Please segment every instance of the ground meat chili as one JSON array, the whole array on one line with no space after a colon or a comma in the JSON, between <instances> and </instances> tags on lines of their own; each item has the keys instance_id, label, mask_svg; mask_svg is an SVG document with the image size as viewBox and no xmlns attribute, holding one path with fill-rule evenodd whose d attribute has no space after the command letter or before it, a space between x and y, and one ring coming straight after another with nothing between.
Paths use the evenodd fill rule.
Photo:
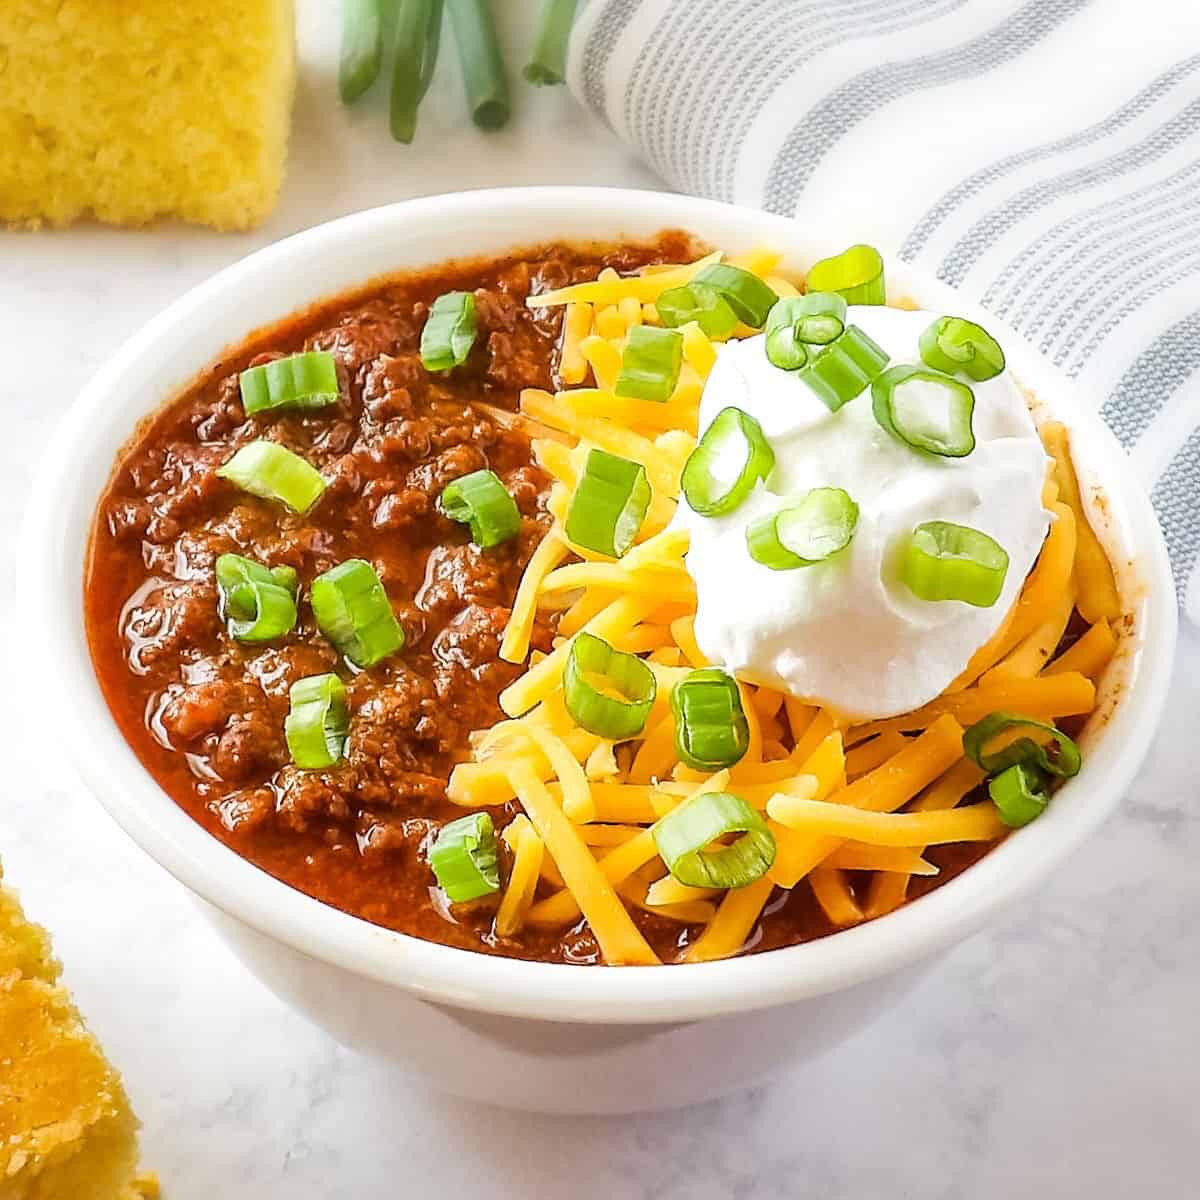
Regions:
<instances>
[{"instance_id":1,"label":"ground meat chili","mask_svg":"<svg viewBox=\"0 0 1200 1200\"><path fill-rule=\"evenodd\" d=\"M684 234L664 234L655 244L604 248L555 245L495 260L454 264L398 278L316 307L261 333L224 357L141 429L123 455L97 513L87 573L86 618L92 656L104 694L122 733L156 780L193 818L234 851L300 891L376 924L449 945L517 957L575 963L598 963L599 949L585 924L561 932L531 929L506 942L493 933L494 904L450 907L434 883L426 854L439 827L465 813L444 798L449 771L467 755L469 733L502 719L496 696L522 670L498 659L498 648L522 569L547 526L548 477L532 461L528 438L496 412L515 412L522 387L553 387L561 310L529 311L526 294L656 262L685 260L699 251ZM368 670L352 673L316 627L305 597L315 576L355 556L375 564L407 638L405 648ZM296 627L274 643L255 645L233 640L220 617L214 562L223 552L298 571L302 595ZM333 769L304 771L290 764L284 733L290 685L302 677L335 671L346 681L351 720L345 758ZM302 349L327 349L337 360L341 399L314 412L243 413L237 378L241 370ZM215 474L238 448L262 436L281 443L321 471L328 491L307 515L247 494ZM440 515L436 502L447 482L486 466L497 473L515 499L523 519L518 538L485 552L472 544L466 529ZM431 301L450 289L474 292L479 332L469 362L444 376L425 371L417 349ZM747 948L760 951L832 932L806 887L776 895ZM671 961L696 931L637 910L633 916L663 961ZM945 864L942 881L979 855L967 847L947 847L928 856ZM533 645L548 650L553 629L539 624Z\"/></svg>"}]
</instances>

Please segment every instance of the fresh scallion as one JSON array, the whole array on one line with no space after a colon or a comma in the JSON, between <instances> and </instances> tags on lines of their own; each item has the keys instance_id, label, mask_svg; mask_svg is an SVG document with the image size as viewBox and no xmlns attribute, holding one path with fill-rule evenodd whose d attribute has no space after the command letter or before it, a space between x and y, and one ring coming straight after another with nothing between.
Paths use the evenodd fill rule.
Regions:
<instances>
[{"instance_id":1,"label":"fresh scallion","mask_svg":"<svg viewBox=\"0 0 1200 1200\"><path fill-rule=\"evenodd\" d=\"M832 487L813 488L797 501L751 522L746 531L746 541L751 558L773 570L787 570L804 567L826 560L846 547L852 541L858 518L858 505L843 489Z\"/></svg>"},{"instance_id":2,"label":"fresh scallion","mask_svg":"<svg viewBox=\"0 0 1200 1200\"><path fill-rule=\"evenodd\" d=\"M683 337L677 330L645 325L635 325L629 329L614 390L615 395L651 401L665 402L669 399L677 386L682 365Z\"/></svg>"},{"instance_id":3,"label":"fresh scallion","mask_svg":"<svg viewBox=\"0 0 1200 1200\"><path fill-rule=\"evenodd\" d=\"M454 480L443 489L439 501L439 507L444 515L454 521L469 525L473 542L484 549L490 548L516 537L521 528L521 517L515 502L497 475L489 469L481 469Z\"/></svg>"},{"instance_id":4,"label":"fresh scallion","mask_svg":"<svg viewBox=\"0 0 1200 1200\"><path fill-rule=\"evenodd\" d=\"M311 606L320 631L344 657L359 668L368 668L402 648L405 642L405 635L395 616L383 584L371 564L361 559L349 559L314 579L310 596Z\"/></svg>"},{"instance_id":5,"label":"fresh scallion","mask_svg":"<svg viewBox=\"0 0 1200 1200\"><path fill-rule=\"evenodd\" d=\"M756 329L763 326L772 307L779 298L774 290L760 278L749 271L727 263L715 263L706 267L695 276L691 283L711 287L723 296L739 320Z\"/></svg>"},{"instance_id":6,"label":"fresh scallion","mask_svg":"<svg viewBox=\"0 0 1200 1200\"><path fill-rule=\"evenodd\" d=\"M477 327L475 298L472 292L455 291L439 295L431 307L421 334L420 351L423 366L430 372L447 371L466 362L477 336Z\"/></svg>"},{"instance_id":7,"label":"fresh scallion","mask_svg":"<svg viewBox=\"0 0 1200 1200\"><path fill-rule=\"evenodd\" d=\"M1030 764L1019 763L1007 768L989 781L988 790L991 799L1004 823L1013 828L1019 828L1031 822L1043 813L1049 802L1049 797L1044 778L1038 770Z\"/></svg>"},{"instance_id":8,"label":"fresh scallion","mask_svg":"<svg viewBox=\"0 0 1200 1200\"><path fill-rule=\"evenodd\" d=\"M510 115L509 91L504 64L489 0L447 0L453 30L458 46L469 110L473 121L482 130L497 130L507 123Z\"/></svg>"},{"instance_id":9,"label":"fresh scallion","mask_svg":"<svg viewBox=\"0 0 1200 1200\"><path fill-rule=\"evenodd\" d=\"M382 0L342 0L342 34L339 67L339 91L342 101L347 104L352 103L368 90L378 76L382 54Z\"/></svg>"},{"instance_id":10,"label":"fresh scallion","mask_svg":"<svg viewBox=\"0 0 1200 1200\"><path fill-rule=\"evenodd\" d=\"M670 289L661 294L654 304L664 327L677 328L694 321L709 338L719 340L727 339L737 326L738 317L722 294L713 287L694 282Z\"/></svg>"},{"instance_id":11,"label":"fresh scallion","mask_svg":"<svg viewBox=\"0 0 1200 1200\"><path fill-rule=\"evenodd\" d=\"M874 247L862 243L850 247L838 255L819 261L808 272L805 285L807 292L833 292L842 296L850 305L883 305L886 301L884 266L881 255Z\"/></svg>"},{"instance_id":12,"label":"fresh scallion","mask_svg":"<svg viewBox=\"0 0 1200 1200\"><path fill-rule=\"evenodd\" d=\"M320 473L302 458L277 443L260 439L243 446L215 473L245 491L262 498L280 501L297 512L304 513L313 507L324 493L326 485Z\"/></svg>"},{"instance_id":13,"label":"fresh scallion","mask_svg":"<svg viewBox=\"0 0 1200 1200\"><path fill-rule=\"evenodd\" d=\"M565 532L572 543L614 558L622 557L632 546L644 519L651 500L651 488L643 465L593 447L589 452L584 471L575 490L565 519Z\"/></svg>"},{"instance_id":14,"label":"fresh scallion","mask_svg":"<svg viewBox=\"0 0 1200 1200\"><path fill-rule=\"evenodd\" d=\"M399 0L394 41L395 46L390 101L390 126L393 138L401 143L410 144L415 136L418 110L431 82L439 52L443 12L443 0Z\"/></svg>"},{"instance_id":15,"label":"fresh scallion","mask_svg":"<svg viewBox=\"0 0 1200 1200\"><path fill-rule=\"evenodd\" d=\"M943 457L964 458L974 450L975 440L973 429L974 394L970 386L939 371L915 365L896 365L885 370L872 382L872 408L877 423L895 438L910 447Z\"/></svg>"},{"instance_id":16,"label":"fresh scallion","mask_svg":"<svg viewBox=\"0 0 1200 1200\"><path fill-rule=\"evenodd\" d=\"M991 537L973 528L942 521L932 521L917 526L903 550L900 565L900 578L914 595L925 601L957 600L977 607L989 607L996 603L1003 588L1009 561L1007 552Z\"/></svg>"},{"instance_id":17,"label":"fresh scallion","mask_svg":"<svg viewBox=\"0 0 1200 1200\"><path fill-rule=\"evenodd\" d=\"M500 886L496 837L491 816L485 812L476 812L454 820L442 827L429 852L429 862L439 885L452 903L464 903L496 893Z\"/></svg>"},{"instance_id":18,"label":"fresh scallion","mask_svg":"<svg viewBox=\"0 0 1200 1200\"><path fill-rule=\"evenodd\" d=\"M349 716L345 686L337 675L330 673L302 678L294 683L289 690L289 712L285 720L285 736L292 761L299 768L309 770L333 766L343 758L349 729Z\"/></svg>"},{"instance_id":19,"label":"fresh scallion","mask_svg":"<svg viewBox=\"0 0 1200 1200\"><path fill-rule=\"evenodd\" d=\"M336 360L327 351L306 351L243 370L238 379L244 412L248 415L279 408L316 409L338 402L339 393Z\"/></svg>"},{"instance_id":20,"label":"fresh scallion","mask_svg":"<svg viewBox=\"0 0 1200 1200\"><path fill-rule=\"evenodd\" d=\"M660 856L674 879L688 886L728 889L745 887L764 876L776 858L776 842L762 815L739 797L730 793L707 792L696 795L662 818L653 826L652 834ZM731 843L715 849L708 848L720 838L733 833L741 835Z\"/></svg>"},{"instance_id":21,"label":"fresh scallion","mask_svg":"<svg viewBox=\"0 0 1200 1200\"><path fill-rule=\"evenodd\" d=\"M685 464L681 479L681 489L689 506L700 515L712 517L732 512L746 500L759 481L767 478L774 466L775 455L757 420L740 409L731 406L720 411L708 427Z\"/></svg>"},{"instance_id":22,"label":"fresh scallion","mask_svg":"<svg viewBox=\"0 0 1200 1200\"><path fill-rule=\"evenodd\" d=\"M888 361L888 354L857 326L849 326L839 337L809 357L807 364L797 372L797 377L802 380L831 411L835 412L862 393L883 369Z\"/></svg>"},{"instance_id":23,"label":"fresh scallion","mask_svg":"<svg viewBox=\"0 0 1200 1200\"><path fill-rule=\"evenodd\" d=\"M963 753L988 774L993 775L1019 763L1030 763L1048 773L1065 779L1078 774L1082 764L1082 757L1076 742L1054 726L1017 713L998 711L986 716L968 728L963 736ZM1019 737L993 751L988 750L989 743L1002 734L1013 729L1035 731L1043 738Z\"/></svg>"},{"instance_id":24,"label":"fresh scallion","mask_svg":"<svg viewBox=\"0 0 1200 1200\"><path fill-rule=\"evenodd\" d=\"M771 309L765 325L765 344L768 361L783 370L796 370L805 365L815 349L830 343L844 333L847 305L842 297L832 293L816 293L803 296L781 298Z\"/></svg>"},{"instance_id":25,"label":"fresh scallion","mask_svg":"<svg viewBox=\"0 0 1200 1200\"><path fill-rule=\"evenodd\" d=\"M634 737L643 730L656 695L656 681L652 670L635 655L615 650L609 643L591 634L579 632L572 641L563 676L563 696L568 713L585 730L603 738L616 741Z\"/></svg>"},{"instance_id":26,"label":"fresh scallion","mask_svg":"<svg viewBox=\"0 0 1200 1200\"><path fill-rule=\"evenodd\" d=\"M269 568L249 558L235 554L222 554L215 561L215 574L221 601L222 616L226 620L228 632L237 640L252 643L269 641L284 635L294 627L297 617L298 576L293 568L285 566Z\"/></svg>"},{"instance_id":27,"label":"fresh scallion","mask_svg":"<svg viewBox=\"0 0 1200 1200\"><path fill-rule=\"evenodd\" d=\"M532 56L523 73L528 82L537 86L553 86L564 83L566 60L569 37L577 6L577 0L546 0L535 40Z\"/></svg>"},{"instance_id":28,"label":"fresh scallion","mask_svg":"<svg viewBox=\"0 0 1200 1200\"><path fill-rule=\"evenodd\" d=\"M711 773L738 763L749 747L749 726L742 704L740 691L734 678L718 668L703 668L691 672L675 685L671 694L671 704L675 725L676 750L680 760L694 769Z\"/></svg>"},{"instance_id":29,"label":"fresh scallion","mask_svg":"<svg viewBox=\"0 0 1200 1200\"><path fill-rule=\"evenodd\" d=\"M979 383L1000 374L1005 368L1005 357L1002 349L992 336L978 324L959 317L944 316L934 321L921 334L919 345L921 358L930 367L948 374L962 373Z\"/></svg>"}]
</instances>

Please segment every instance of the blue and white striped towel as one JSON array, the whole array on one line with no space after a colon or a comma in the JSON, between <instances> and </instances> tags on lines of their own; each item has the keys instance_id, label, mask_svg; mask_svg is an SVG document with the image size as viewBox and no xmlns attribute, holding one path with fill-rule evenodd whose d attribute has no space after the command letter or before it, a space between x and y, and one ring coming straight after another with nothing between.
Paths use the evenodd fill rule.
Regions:
<instances>
[{"instance_id":1,"label":"blue and white striped towel","mask_svg":"<svg viewBox=\"0 0 1200 1200\"><path fill-rule=\"evenodd\" d=\"M873 241L925 266L1008 321L1094 396L1156 503L1174 564L1180 599L1195 622L1200 613L1200 0L658 0L590 0L571 39L571 88L676 189L790 215L799 210L829 233L830 244Z\"/></svg>"}]
</instances>

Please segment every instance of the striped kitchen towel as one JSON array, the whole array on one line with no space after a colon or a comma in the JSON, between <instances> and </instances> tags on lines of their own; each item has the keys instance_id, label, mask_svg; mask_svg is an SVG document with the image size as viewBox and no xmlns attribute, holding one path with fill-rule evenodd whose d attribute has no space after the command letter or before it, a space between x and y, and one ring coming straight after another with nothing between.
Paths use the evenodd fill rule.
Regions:
<instances>
[{"instance_id":1,"label":"striped kitchen towel","mask_svg":"<svg viewBox=\"0 0 1200 1200\"><path fill-rule=\"evenodd\" d=\"M1020 331L1095 398L1155 501L1173 560L1180 599L1194 621L1200 612L1200 0L647 0L590 0L572 37L569 77L572 89L676 189L790 215L798 210L828 233L831 249L860 240L890 247L962 289Z\"/></svg>"}]
</instances>

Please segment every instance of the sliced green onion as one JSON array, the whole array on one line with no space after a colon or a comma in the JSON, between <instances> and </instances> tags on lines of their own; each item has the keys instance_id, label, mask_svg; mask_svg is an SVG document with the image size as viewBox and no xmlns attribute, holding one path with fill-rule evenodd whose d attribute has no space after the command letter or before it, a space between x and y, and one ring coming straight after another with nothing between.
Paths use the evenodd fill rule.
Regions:
<instances>
[{"instance_id":1,"label":"sliced green onion","mask_svg":"<svg viewBox=\"0 0 1200 1200\"><path fill-rule=\"evenodd\" d=\"M838 255L819 261L808 272L805 285L807 292L834 292L844 297L849 304L864 305L883 305L887 301L882 257L874 247L863 243L850 247Z\"/></svg>"},{"instance_id":2,"label":"sliced green onion","mask_svg":"<svg viewBox=\"0 0 1200 1200\"><path fill-rule=\"evenodd\" d=\"M521 522L520 513L512 497L496 474L488 469L481 469L454 480L444 488L439 501L440 510L451 520L469 525L474 543L484 549L493 547L511 539L519 534Z\"/></svg>"},{"instance_id":3,"label":"sliced green onion","mask_svg":"<svg viewBox=\"0 0 1200 1200\"><path fill-rule=\"evenodd\" d=\"M510 115L509 91L504 64L489 0L448 0L452 26L458 46L469 110L473 121L482 130L496 130L506 124Z\"/></svg>"},{"instance_id":4,"label":"sliced green onion","mask_svg":"<svg viewBox=\"0 0 1200 1200\"><path fill-rule=\"evenodd\" d=\"M591 449L587 458L584 472L573 495L565 522L565 532L571 542L604 555L619 558L631 548L644 519L651 500L651 488L643 465L598 449Z\"/></svg>"},{"instance_id":5,"label":"sliced green onion","mask_svg":"<svg viewBox=\"0 0 1200 1200\"><path fill-rule=\"evenodd\" d=\"M676 330L646 325L636 325L630 328L622 357L620 370L614 387L615 395L665 403L677 387L682 364L683 336Z\"/></svg>"},{"instance_id":6,"label":"sliced green onion","mask_svg":"<svg viewBox=\"0 0 1200 1200\"><path fill-rule=\"evenodd\" d=\"M989 607L995 603L1003 588L1009 561L1007 553L994 539L978 530L948 522L934 521L917 526L903 550L899 576L913 594L925 601L957 600L979 607Z\"/></svg>"},{"instance_id":7,"label":"sliced green onion","mask_svg":"<svg viewBox=\"0 0 1200 1200\"><path fill-rule=\"evenodd\" d=\"M782 298L771 309L765 325L767 358L772 364L786 370L796 370L805 365L811 353L810 347L826 345L844 333L847 305L843 298L833 293L816 293L810 295Z\"/></svg>"},{"instance_id":8,"label":"sliced green onion","mask_svg":"<svg viewBox=\"0 0 1200 1200\"><path fill-rule=\"evenodd\" d=\"M1022 827L1040 816L1047 806L1049 798L1044 779L1038 770L1030 765L1022 763L1011 766L989 781L988 789L990 797L1004 823L1013 828Z\"/></svg>"},{"instance_id":9,"label":"sliced green onion","mask_svg":"<svg viewBox=\"0 0 1200 1200\"><path fill-rule=\"evenodd\" d=\"M243 446L215 473L245 491L262 498L279 500L298 513L306 513L323 496L326 485L319 472L302 458L277 443L260 439Z\"/></svg>"},{"instance_id":10,"label":"sliced green onion","mask_svg":"<svg viewBox=\"0 0 1200 1200\"><path fill-rule=\"evenodd\" d=\"M297 617L296 597L298 588L298 575L292 567L269 568L251 559L235 554L223 554L216 559L215 573L221 600L222 614L226 621L228 632L237 640L248 642L264 642L283 636L294 627Z\"/></svg>"},{"instance_id":11,"label":"sliced green onion","mask_svg":"<svg viewBox=\"0 0 1200 1200\"><path fill-rule=\"evenodd\" d=\"M734 765L745 755L749 744L749 728L742 704L740 691L733 677L718 668L705 668L690 672L671 691L671 705L675 723L676 750L681 761L696 770L712 772Z\"/></svg>"},{"instance_id":12,"label":"sliced green onion","mask_svg":"<svg viewBox=\"0 0 1200 1200\"><path fill-rule=\"evenodd\" d=\"M589 732L614 741L631 738L643 730L656 695L655 676L649 667L633 654L617 651L606 641L581 631L572 642L563 677L564 704L576 723Z\"/></svg>"},{"instance_id":13,"label":"sliced green onion","mask_svg":"<svg viewBox=\"0 0 1200 1200\"><path fill-rule=\"evenodd\" d=\"M1081 768L1082 758L1077 744L1054 726L1017 713L998 711L988 715L968 728L963 736L963 752L988 774L992 775L1019 763L1030 763L1055 776L1066 778L1076 775ZM1053 740L1049 748L1031 737L1020 737L994 752L987 752L987 745L1002 732L1017 727L1036 730Z\"/></svg>"},{"instance_id":14,"label":"sliced green onion","mask_svg":"<svg viewBox=\"0 0 1200 1200\"><path fill-rule=\"evenodd\" d=\"M774 466L775 456L757 421L742 410L731 406L720 411L706 430L686 463L681 476L681 489L692 510L704 516L719 516L733 511L746 500L758 482L767 478Z\"/></svg>"},{"instance_id":15,"label":"sliced green onion","mask_svg":"<svg viewBox=\"0 0 1200 1200\"><path fill-rule=\"evenodd\" d=\"M696 795L662 818L651 829L660 856L675 879L688 886L728 889L745 887L764 876L776 858L776 842L762 815L737 795L710 792ZM712 850L705 848L731 832L742 835L731 843Z\"/></svg>"},{"instance_id":16,"label":"sliced green onion","mask_svg":"<svg viewBox=\"0 0 1200 1200\"><path fill-rule=\"evenodd\" d=\"M310 603L320 631L345 658L360 668L370 667L404 646L405 635L395 616L383 585L371 564L361 559L349 559L319 576L312 582Z\"/></svg>"},{"instance_id":17,"label":"sliced green onion","mask_svg":"<svg viewBox=\"0 0 1200 1200\"><path fill-rule=\"evenodd\" d=\"M439 885L452 903L463 903L496 893L500 887L496 839L491 816L485 812L475 812L457 819L442 827L429 853L430 864Z\"/></svg>"},{"instance_id":18,"label":"sliced green onion","mask_svg":"<svg viewBox=\"0 0 1200 1200\"><path fill-rule=\"evenodd\" d=\"M578 0L546 0L535 41L532 56L523 73L525 79L536 86L554 86L564 83L566 58L569 38Z\"/></svg>"},{"instance_id":19,"label":"sliced green onion","mask_svg":"<svg viewBox=\"0 0 1200 1200\"><path fill-rule=\"evenodd\" d=\"M382 54L382 25L381 0L342 0L342 34L339 67L339 90L342 101L348 104L359 98L373 84L379 73Z\"/></svg>"},{"instance_id":20,"label":"sliced green onion","mask_svg":"<svg viewBox=\"0 0 1200 1200\"><path fill-rule=\"evenodd\" d=\"M694 281L689 284L666 290L654 304L664 327L677 328L693 320L708 337L719 340L727 338L738 325L737 315L721 293L716 288Z\"/></svg>"},{"instance_id":21,"label":"sliced green onion","mask_svg":"<svg viewBox=\"0 0 1200 1200\"><path fill-rule=\"evenodd\" d=\"M692 283L708 286L720 293L741 321L754 328L761 328L778 297L774 290L760 278L751 272L727 263L714 263L704 268L693 278Z\"/></svg>"},{"instance_id":22,"label":"sliced green onion","mask_svg":"<svg viewBox=\"0 0 1200 1200\"><path fill-rule=\"evenodd\" d=\"M774 570L786 570L809 566L825 560L845 548L853 538L859 513L858 505L842 488L824 487L810 490L797 502L751 522L745 533L750 558Z\"/></svg>"},{"instance_id":23,"label":"sliced green onion","mask_svg":"<svg viewBox=\"0 0 1200 1200\"><path fill-rule=\"evenodd\" d=\"M339 392L336 363L331 353L325 351L307 351L244 370L238 378L243 408L247 415L278 408L314 409L337 403Z\"/></svg>"},{"instance_id":24,"label":"sliced green onion","mask_svg":"<svg viewBox=\"0 0 1200 1200\"><path fill-rule=\"evenodd\" d=\"M428 371L446 371L465 363L476 340L477 331L475 299L472 292L453 291L439 296L433 303L421 335L420 352L423 365Z\"/></svg>"},{"instance_id":25,"label":"sliced green onion","mask_svg":"<svg viewBox=\"0 0 1200 1200\"><path fill-rule=\"evenodd\" d=\"M879 425L898 440L913 448L944 457L965 457L975 449L973 426L974 392L966 383L934 370L913 365L897 365L882 372L872 383L873 413Z\"/></svg>"},{"instance_id":26,"label":"sliced green onion","mask_svg":"<svg viewBox=\"0 0 1200 1200\"><path fill-rule=\"evenodd\" d=\"M330 673L302 678L293 684L289 691L289 712L285 720L285 736L292 761L302 769L319 769L335 765L344 755L349 726L349 716L345 686L337 675Z\"/></svg>"},{"instance_id":27,"label":"sliced green onion","mask_svg":"<svg viewBox=\"0 0 1200 1200\"><path fill-rule=\"evenodd\" d=\"M939 318L929 325L921 335L919 345L921 358L928 366L948 374L963 373L976 381L986 381L1001 373L1005 367L1005 358L1002 348L980 325L962 318L948 316Z\"/></svg>"},{"instance_id":28,"label":"sliced green onion","mask_svg":"<svg viewBox=\"0 0 1200 1200\"><path fill-rule=\"evenodd\" d=\"M888 354L857 326L850 325L830 343L810 357L807 365L796 374L831 411L835 412L862 393L883 370L888 360Z\"/></svg>"},{"instance_id":29,"label":"sliced green onion","mask_svg":"<svg viewBox=\"0 0 1200 1200\"><path fill-rule=\"evenodd\" d=\"M442 0L400 0L396 17L395 46L390 104L390 126L393 138L401 143L410 144L415 136L418 109L427 91L434 72L439 51L443 12Z\"/></svg>"}]
</instances>

